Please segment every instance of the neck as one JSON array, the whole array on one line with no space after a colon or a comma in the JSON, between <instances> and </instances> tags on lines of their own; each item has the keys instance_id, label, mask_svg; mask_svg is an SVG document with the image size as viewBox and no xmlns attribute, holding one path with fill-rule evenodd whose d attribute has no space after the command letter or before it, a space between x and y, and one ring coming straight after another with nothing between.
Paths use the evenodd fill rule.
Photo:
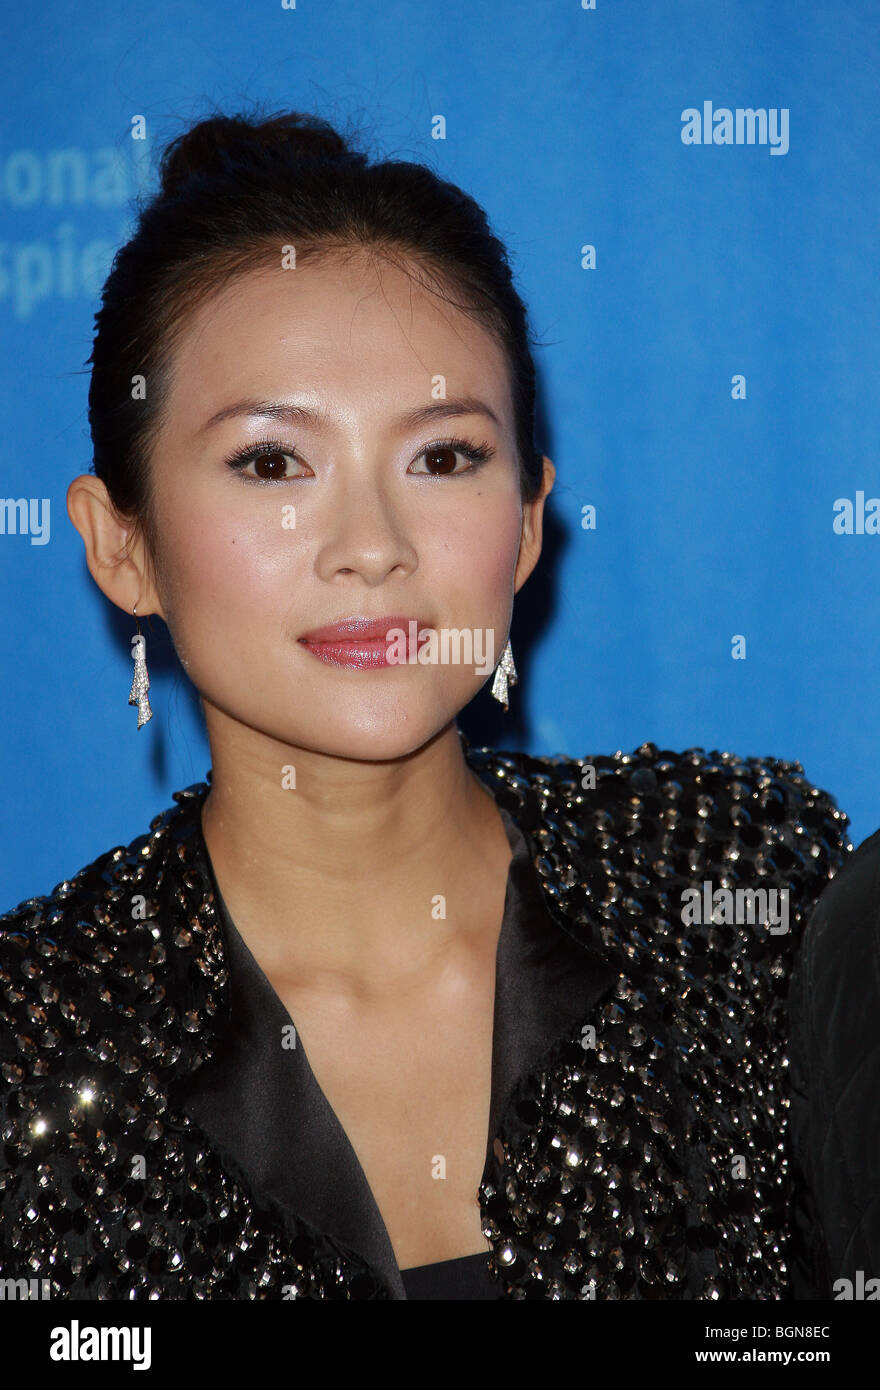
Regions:
<instances>
[{"instance_id":1,"label":"neck","mask_svg":"<svg viewBox=\"0 0 880 1390\"><path fill-rule=\"evenodd\" d=\"M226 719L209 717L213 780L202 810L202 828L219 887L233 920L249 945L258 946L263 959L279 969L383 980L427 967L451 940L482 928L481 914L497 909L497 885L511 858L502 819L490 794L468 767L457 728L453 722L415 753L398 760L371 763L350 761L279 744ZM296 788L283 786L281 768L295 765Z\"/></svg>"}]
</instances>

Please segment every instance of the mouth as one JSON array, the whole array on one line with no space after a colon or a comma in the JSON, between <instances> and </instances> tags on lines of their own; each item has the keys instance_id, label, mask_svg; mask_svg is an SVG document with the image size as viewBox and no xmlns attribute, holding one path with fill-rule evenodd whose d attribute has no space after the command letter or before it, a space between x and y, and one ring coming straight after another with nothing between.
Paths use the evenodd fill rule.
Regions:
<instances>
[{"instance_id":1,"label":"mouth","mask_svg":"<svg viewBox=\"0 0 880 1390\"><path fill-rule=\"evenodd\" d=\"M408 660L411 650L416 650L419 631L424 625L421 619L405 616L392 615L379 618L351 617L332 624L313 629L299 638L299 643L320 660L328 664L358 669L371 669L399 663L401 658ZM388 661L389 648L397 653L397 661ZM389 638L389 631L398 634Z\"/></svg>"}]
</instances>

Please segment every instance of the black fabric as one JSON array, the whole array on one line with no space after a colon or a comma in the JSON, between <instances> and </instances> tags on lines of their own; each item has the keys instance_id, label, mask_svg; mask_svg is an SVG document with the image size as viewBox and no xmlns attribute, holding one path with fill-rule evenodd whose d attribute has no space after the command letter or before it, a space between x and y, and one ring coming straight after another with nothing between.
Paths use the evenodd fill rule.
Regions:
<instances>
[{"instance_id":1,"label":"black fabric","mask_svg":"<svg viewBox=\"0 0 880 1390\"><path fill-rule=\"evenodd\" d=\"M490 1273L488 1252L407 1269L400 1271L408 1300L442 1299L457 1300L496 1299L502 1296L502 1288Z\"/></svg>"},{"instance_id":2,"label":"black fabric","mask_svg":"<svg viewBox=\"0 0 880 1390\"><path fill-rule=\"evenodd\" d=\"M463 746L467 764L533 843L535 872L556 939L544 920L509 918L499 941L493 1114L508 1075L523 1071L501 1119L478 1199L495 1278L508 1301L777 1300L791 1297L791 1174L783 1162L788 1134L791 1022L785 994L809 915L831 877L840 875L810 934L799 1009L805 1054L806 1153L827 1251L843 1248L856 1278L873 1273L875 1242L857 1249L854 1238L876 1229L877 1152L878 881L867 850L856 866L867 878L854 904L840 903L849 849L845 817L795 763L644 745L633 752L563 759ZM302 1151L325 1155L318 1181L349 1193L349 1223L358 1246L387 1254L378 1213L350 1199L358 1173L319 1094L312 1108L291 1105L292 1053L268 1052L269 1070L233 1049L232 1068L209 1134L177 1102L187 1084L198 1103L232 1025L231 963L199 826L209 784L189 786L130 843L107 850L46 896L27 899L0 921L0 1277L48 1279L52 1297L69 1300L387 1300L407 1297L400 1271L377 1266L298 1213L299 1189L314 1207L314 1184L296 1175ZM750 924L682 921L683 892L721 875L730 889L791 891L791 931L776 936ZM255 1176L253 1134L277 1202ZM258 1041L262 1022L253 1009L235 1021ZM557 1029L565 1035L532 1070L528 1064ZM597 985L596 953L613 976L610 989ZM733 1156L747 1158L743 1177L731 1173Z\"/></svg>"},{"instance_id":3,"label":"black fabric","mask_svg":"<svg viewBox=\"0 0 880 1390\"><path fill-rule=\"evenodd\" d=\"M232 1001L230 1023L216 1052L174 1097L247 1178L254 1189L366 1260L387 1284L391 1298L406 1299L407 1291L385 1225L353 1146L313 1074L300 1038L289 1050L279 1045L283 1029L294 1021L235 927L223 900L205 847L225 942ZM484 1178L501 1117L519 1079L535 1069L557 1041L590 1017L594 1004L614 983L618 972L589 947L573 939L548 912L534 866L535 849L509 813L499 806L512 853L497 951L490 1116ZM444 1286L472 1290L438 1297L485 1297L480 1271L472 1264L438 1274ZM433 1278L420 1272L409 1281L424 1289Z\"/></svg>"},{"instance_id":4,"label":"black fabric","mask_svg":"<svg viewBox=\"0 0 880 1390\"><path fill-rule=\"evenodd\" d=\"M822 894L805 931L790 985L791 1141L796 1189L804 1194L795 1211L797 1258L792 1271L794 1298L865 1297L864 1283L880 1277L880 962L880 830L862 844ZM833 1287L840 1280L849 1280L850 1290Z\"/></svg>"}]
</instances>

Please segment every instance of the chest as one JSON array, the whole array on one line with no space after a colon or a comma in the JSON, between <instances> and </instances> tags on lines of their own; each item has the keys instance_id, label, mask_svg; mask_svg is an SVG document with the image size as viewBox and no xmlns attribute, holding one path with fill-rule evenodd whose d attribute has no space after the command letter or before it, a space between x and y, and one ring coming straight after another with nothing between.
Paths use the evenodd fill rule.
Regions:
<instances>
[{"instance_id":1,"label":"chest","mask_svg":"<svg viewBox=\"0 0 880 1390\"><path fill-rule=\"evenodd\" d=\"M485 1162L490 1110L495 970L486 963L449 987L432 990L415 989L392 1002L359 1004L316 996L279 977L272 982L294 1022L312 1072L358 1157L389 1235L398 1265L401 1269L488 1251L490 1245L482 1234L478 1190Z\"/></svg>"}]
</instances>

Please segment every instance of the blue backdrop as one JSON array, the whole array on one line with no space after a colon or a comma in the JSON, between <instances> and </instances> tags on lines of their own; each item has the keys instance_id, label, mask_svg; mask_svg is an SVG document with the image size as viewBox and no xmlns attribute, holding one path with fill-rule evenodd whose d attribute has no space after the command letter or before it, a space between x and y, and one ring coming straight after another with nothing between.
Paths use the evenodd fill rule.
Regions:
<instances>
[{"instance_id":1,"label":"blue backdrop","mask_svg":"<svg viewBox=\"0 0 880 1390\"><path fill-rule=\"evenodd\" d=\"M147 628L154 720L138 733L129 697L131 624L95 587L64 505L68 481L90 468L86 368L100 284L132 221L132 197L155 187L155 159L166 141L216 108L231 113L253 101L359 123L374 154L425 161L476 196L507 245L539 339L540 444L557 465L544 562L518 598L512 639L521 677L506 724L484 690L461 722L471 736L535 752L584 756L652 742L796 759L849 813L856 842L878 827L876 699L879 535L873 533L878 425L878 94L880 11L875 0L594 0L444 0L442 7L408 0L197 1L51 0L4 14L0 212L0 316L3 328L2 496L27 506L0 508L4 679L0 685L3 806L0 910L52 886L102 851L139 834L177 788L202 779L211 762L197 702L157 619ZM147 142L131 140L133 117L146 118ZM856 507L851 535L844 528L843 498Z\"/></svg>"}]
</instances>

